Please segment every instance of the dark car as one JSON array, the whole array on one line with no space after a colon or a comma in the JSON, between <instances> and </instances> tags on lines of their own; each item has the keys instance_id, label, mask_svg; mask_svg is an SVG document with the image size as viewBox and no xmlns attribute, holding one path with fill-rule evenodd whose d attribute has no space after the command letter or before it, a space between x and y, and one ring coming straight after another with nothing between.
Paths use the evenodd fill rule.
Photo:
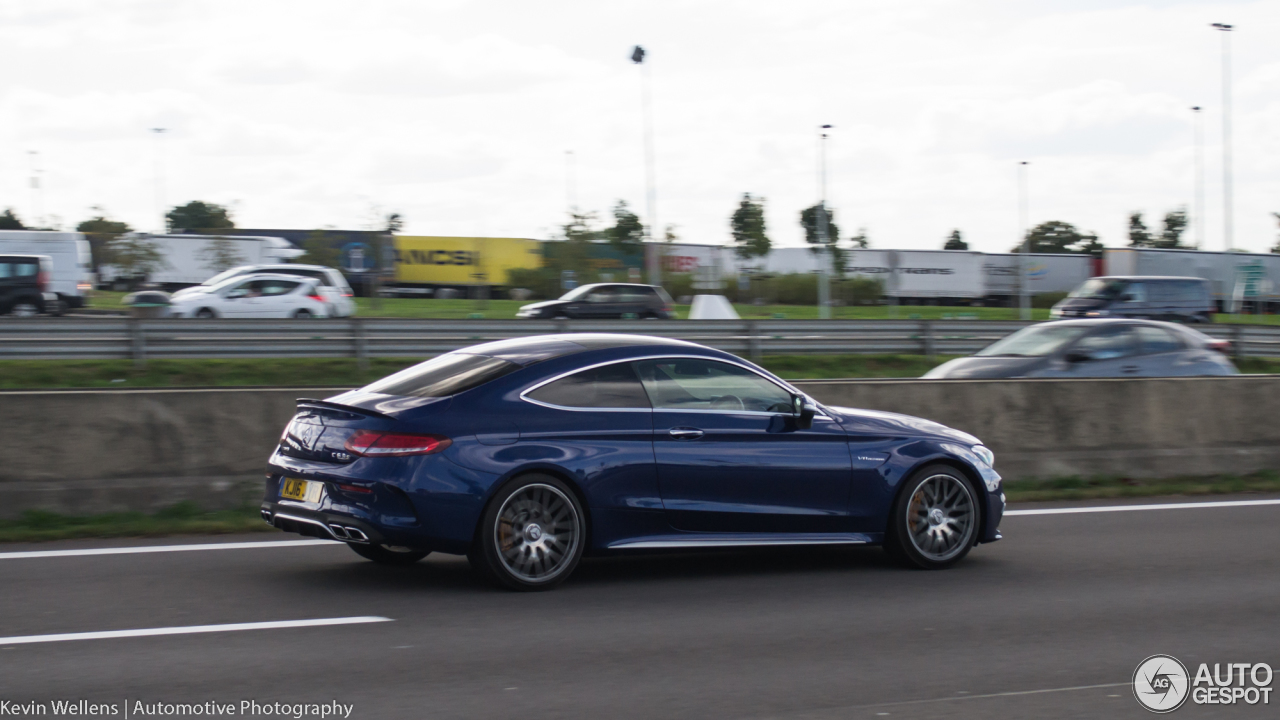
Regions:
<instances>
[{"instance_id":1,"label":"dark car","mask_svg":"<svg viewBox=\"0 0 1280 720\"><path fill-rule=\"evenodd\" d=\"M1211 323L1215 305L1208 280L1193 277L1123 276L1092 277L1052 308L1050 315L1052 319L1117 317L1150 319L1194 323Z\"/></svg>"},{"instance_id":2,"label":"dark car","mask_svg":"<svg viewBox=\"0 0 1280 720\"><path fill-rule=\"evenodd\" d=\"M0 255L0 314L12 314L18 317L31 317L59 307L57 295L48 292L49 277L52 271L52 261L50 257L41 255Z\"/></svg>"},{"instance_id":3,"label":"dark car","mask_svg":"<svg viewBox=\"0 0 1280 720\"><path fill-rule=\"evenodd\" d=\"M682 341L647 336L566 334L490 342L436 357L364 387L322 400L302 399L272 458L261 513L267 522L290 532L347 542L359 555L386 564L412 563L433 551L467 555L473 567L506 587L523 590L548 588L567 578L583 555L656 549L882 543L894 557L914 567L943 568L960 560L977 543L996 541L1005 502L992 454L971 435L928 421L889 413L824 406L765 370L727 353Z\"/></svg>"},{"instance_id":4,"label":"dark car","mask_svg":"<svg viewBox=\"0 0 1280 720\"><path fill-rule=\"evenodd\" d=\"M618 319L630 317L644 319L672 319L676 317L671 297L659 286L636 284L599 283L579 286L556 300L540 302L522 306L517 314L517 318L562 319Z\"/></svg>"},{"instance_id":5,"label":"dark car","mask_svg":"<svg viewBox=\"0 0 1280 720\"><path fill-rule=\"evenodd\" d=\"M1026 327L996 342L970 357L954 359L931 370L923 377L956 379L1035 377L1147 377L1232 375L1238 372L1227 356L1229 341L1214 339L1183 325L1156 321L1099 319L1050 322Z\"/></svg>"}]
</instances>

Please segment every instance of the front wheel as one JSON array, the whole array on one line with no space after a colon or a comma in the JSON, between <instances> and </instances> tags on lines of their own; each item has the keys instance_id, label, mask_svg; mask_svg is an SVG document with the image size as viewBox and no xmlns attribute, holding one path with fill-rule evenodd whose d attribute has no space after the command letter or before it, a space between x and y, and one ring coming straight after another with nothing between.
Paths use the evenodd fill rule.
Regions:
<instances>
[{"instance_id":1,"label":"front wheel","mask_svg":"<svg viewBox=\"0 0 1280 720\"><path fill-rule=\"evenodd\" d=\"M311 311L304 309L299 309L294 313L293 317L297 319L309 319L315 317Z\"/></svg>"},{"instance_id":2,"label":"front wheel","mask_svg":"<svg viewBox=\"0 0 1280 720\"><path fill-rule=\"evenodd\" d=\"M429 551L422 551L398 547L373 544L348 543L349 547L360 556L379 564L394 566L406 566L417 562L429 555Z\"/></svg>"},{"instance_id":3,"label":"front wheel","mask_svg":"<svg viewBox=\"0 0 1280 720\"><path fill-rule=\"evenodd\" d=\"M515 479L500 490L483 515L469 559L477 570L504 588L526 591L549 589L564 581L572 572L580 560L585 544L584 514L572 490L562 481L549 475L533 474Z\"/></svg>"},{"instance_id":4,"label":"front wheel","mask_svg":"<svg viewBox=\"0 0 1280 720\"><path fill-rule=\"evenodd\" d=\"M194 317L202 319L211 319L217 317L214 311L208 308L202 308L195 313Z\"/></svg>"},{"instance_id":5,"label":"front wheel","mask_svg":"<svg viewBox=\"0 0 1280 720\"><path fill-rule=\"evenodd\" d=\"M39 310L35 304L23 301L18 303L13 306L11 312L15 317L26 318L34 317L38 314Z\"/></svg>"},{"instance_id":6,"label":"front wheel","mask_svg":"<svg viewBox=\"0 0 1280 720\"><path fill-rule=\"evenodd\" d=\"M925 569L941 569L951 566L963 558L976 543L980 518L976 492L965 474L948 465L931 465L912 475L893 506L886 533L885 548L894 559L907 566Z\"/></svg>"}]
</instances>

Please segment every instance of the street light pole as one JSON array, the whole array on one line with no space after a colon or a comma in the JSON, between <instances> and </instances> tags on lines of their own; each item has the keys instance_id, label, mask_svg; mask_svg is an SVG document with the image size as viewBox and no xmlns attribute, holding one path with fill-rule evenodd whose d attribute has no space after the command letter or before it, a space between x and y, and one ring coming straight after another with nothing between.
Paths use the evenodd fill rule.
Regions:
<instances>
[{"instance_id":1,"label":"street light pole","mask_svg":"<svg viewBox=\"0 0 1280 720\"><path fill-rule=\"evenodd\" d=\"M1195 162L1195 211L1195 227L1196 249L1204 249L1204 188L1203 165L1203 120L1200 106L1195 106L1190 109L1194 112Z\"/></svg>"},{"instance_id":2,"label":"street light pole","mask_svg":"<svg viewBox=\"0 0 1280 720\"><path fill-rule=\"evenodd\" d=\"M1023 321L1031 321L1031 309L1029 279L1029 269L1031 246L1029 233L1027 175L1028 161L1021 161L1018 167L1019 203L1019 223L1023 238L1023 248L1019 261L1019 271L1020 317Z\"/></svg>"},{"instance_id":3,"label":"street light pole","mask_svg":"<svg viewBox=\"0 0 1280 720\"><path fill-rule=\"evenodd\" d=\"M167 129L158 127L150 129L156 141L153 146L153 156L154 186L156 210L160 220L160 226L157 234L164 234L167 229L166 224L167 220L164 209L163 174L162 161L162 146L161 139Z\"/></svg>"},{"instance_id":4,"label":"street light pole","mask_svg":"<svg viewBox=\"0 0 1280 720\"><path fill-rule=\"evenodd\" d=\"M1226 251L1230 252L1234 249L1233 236L1232 142L1231 131L1231 78L1229 34L1234 28L1233 24L1213 23L1212 27L1222 32L1222 82L1223 104L1223 174L1224 226L1224 239Z\"/></svg>"},{"instance_id":5,"label":"street light pole","mask_svg":"<svg viewBox=\"0 0 1280 720\"><path fill-rule=\"evenodd\" d=\"M819 319L830 319L830 293L828 273L828 260L830 255L828 245L828 226L827 211L825 207L826 191L826 141L828 136L825 130L831 129L832 125L821 125L819 144L819 187L820 201L818 205L816 218L819 249L818 302Z\"/></svg>"},{"instance_id":6,"label":"street light pole","mask_svg":"<svg viewBox=\"0 0 1280 720\"><path fill-rule=\"evenodd\" d=\"M651 245L647 254L649 282L653 285L661 285L661 268L659 254L659 246L651 244L661 240L663 234L658 225L657 211L654 148L651 106L651 79L647 64L643 63L647 52L638 44L633 50L631 60L640 67L641 77L646 177L648 234Z\"/></svg>"},{"instance_id":7,"label":"street light pole","mask_svg":"<svg viewBox=\"0 0 1280 720\"><path fill-rule=\"evenodd\" d=\"M31 209L32 215L30 219L33 226L40 227L44 226L41 220L43 213L42 203L40 201L40 182L38 164L38 151L30 150L28 152L30 171L30 178L29 182L31 194Z\"/></svg>"},{"instance_id":8,"label":"street light pole","mask_svg":"<svg viewBox=\"0 0 1280 720\"><path fill-rule=\"evenodd\" d=\"M566 191L569 210L571 214L577 214L576 179L576 158L573 150L566 150Z\"/></svg>"}]
</instances>

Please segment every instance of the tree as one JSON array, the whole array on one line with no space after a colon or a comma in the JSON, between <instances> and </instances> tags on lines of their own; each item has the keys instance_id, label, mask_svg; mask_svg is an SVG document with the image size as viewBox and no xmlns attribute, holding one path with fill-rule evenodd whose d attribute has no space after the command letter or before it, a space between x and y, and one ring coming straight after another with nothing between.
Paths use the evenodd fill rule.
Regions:
<instances>
[{"instance_id":1,"label":"tree","mask_svg":"<svg viewBox=\"0 0 1280 720\"><path fill-rule=\"evenodd\" d=\"M167 231L171 233L178 233L188 231L224 230L235 227L227 209L220 205L198 201L191 201L185 205L175 207L166 214L166 221Z\"/></svg>"},{"instance_id":2,"label":"tree","mask_svg":"<svg viewBox=\"0 0 1280 720\"><path fill-rule=\"evenodd\" d=\"M968 250L969 246L962 238L962 232L958 229L954 229L947 238L943 250Z\"/></svg>"},{"instance_id":3,"label":"tree","mask_svg":"<svg viewBox=\"0 0 1280 720\"><path fill-rule=\"evenodd\" d=\"M245 263L245 259L241 255L234 239L224 236L214 236L207 241L204 248L199 251L198 256L208 270L215 274L236 267Z\"/></svg>"},{"instance_id":4,"label":"tree","mask_svg":"<svg viewBox=\"0 0 1280 720\"><path fill-rule=\"evenodd\" d=\"M320 265L330 267L337 267L340 262L340 251L333 244L333 240L325 230L313 230L304 240L302 244L304 254L298 258L299 262L306 264Z\"/></svg>"},{"instance_id":5,"label":"tree","mask_svg":"<svg viewBox=\"0 0 1280 720\"><path fill-rule=\"evenodd\" d=\"M1100 253L1103 247L1094 233L1085 233L1080 231L1072 224L1056 220L1042 223L1029 231L1027 236L1031 253L1069 253L1092 254ZM1023 252L1025 244L1021 243L1011 250L1015 253Z\"/></svg>"},{"instance_id":6,"label":"tree","mask_svg":"<svg viewBox=\"0 0 1280 720\"><path fill-rule=\"evenodd\" d=\"M8 208L0 216L0 230L21 230L26 228L14 212L12 208Z\"/></svg>"},{"instance_id":7,"label":"tree","mask_svg":"<svg viewBox=\"0 0 1280 720\"><path fill-rule=\"evenodd\" d=\"M618 200L612 211L615 221L615 225L605 231L610 243L621 252L628 254L636 254L642 252L645 231L644 226L640 219L635 213L630 211L624 200Z\"/></svg>"},{"instance_id":8,"label":"tree","mask_svg":"<svg viewBox=\"0 0 1280 720\"><path fill-rule=\"evenodd\" d=\"M1188 215L1184 208L1166 213L1163 220L1163 228L1159 238L1156 242L1156 247L1165 248L1179 248L1188 247L1181 243L1181 237L1188 225Z\"/></svg>"},{"instance_id":9,"label":"tree","mask_svg":"<svg viewBox=\"0 0 1280 720\"><path fill-rule=\"evenodd\" d=\"M119 276L133 278L147 276L169 265L155 242L147 234L129 233L117 237L107 243L105 256L106 262L114 266Z\"/></svg>"},{"instance_id":10,"label":"tree","mask_svg":"<svg viewBox=\"0 0 1280 720\"><path fill-rule=\"evenodd\" d=\"M870 247L870 243L866 228L865 227L859 228L858 233L850 238L853 249L867 249Z\"/></svg>"},{"instance_id":11,"label":"tree","mask_svg":"<svg viewBox=\"0 0 1280 720\"><path fill-rule=\"evenodd\" d=\"M385 233L393 235L398 233L402 230L404 222L403 216L399 213L393 212L388 214L385 219Z\"/></svg>"},{"instance_id":12,"label":"tree","mask_svg":"<svg viewBox=\"0 0 1280 720\"><path fill-rule=\"evenodd\" d=\"M1154 239L1143 221L1141 212L1134 212L1129 215L1128 226L1129 247L1153 247L1155 242Z\"/></svg>"},{"instance_id":13,"label":"tree","mask_svg":"<svg viewBox=\"0 0 1280 720\"><path fill-rule=\"evenodd\" d=\"M90 245L92 259L95 267L112 262L108 259L110 243L120 236L131 231L131 227L126 223L107 219L102 208L96 206L91 209L97 215L78 224L76 230L84 234Z\"/></svg>"},{"instance_id":14,"label":"tree","mask_svg":"<svg viewBox=\"0 0 1280 720\"><path fill-rule=\"evenodd\" d=\"M754 198L748 193L744 193L743 197L730 219L731 234L735 253L740 259L746 260L767 255L771 248L771 241L767 234L764 212L763 198Z\"/></svg>"},{"instance_id":15,"label":"tree","mask_svg":"<svg viewBox=\"0 0 1280 720\"><path fill-rule=\"evenodd\" d=\"M829 252L832 272L838 276L843 276L846 263L843 249L838 246L839 229L834 220L833 210L823 207L822 211L825 215L826 224L825 235L826 242L825 247ZM824 215L819 213L820 206L816 205L805 209L801 213L801 224L804 229L806 242L812 244L811 251L816 254L823 250L823 245L819 235L821 229L819 223Z\"/></svg>"}]
</instances>

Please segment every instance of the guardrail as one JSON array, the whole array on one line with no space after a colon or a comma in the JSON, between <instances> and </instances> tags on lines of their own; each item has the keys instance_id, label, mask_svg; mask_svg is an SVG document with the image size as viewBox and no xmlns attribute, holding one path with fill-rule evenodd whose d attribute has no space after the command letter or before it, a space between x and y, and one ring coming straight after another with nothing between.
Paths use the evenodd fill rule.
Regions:
<instances>
[{"instance_id":1,"label":"guardrail","mask_svg":"<svg viewBox=\"0 0 1280 720\"><path fill-rule=\"evenodd\" d=\"M487 341L560 332L604 332L654 335L696 342L754 359L769 354L921 354L926 356L971 354L1028 324L1023 322L944 320L830 320L618 321L456 320L361 318L317 320L197 319L52 319L7 319L0 323L0 359L132 359L140 364L149 359L192 358L275 358L286 357L355 358L363 362L372 357L426 357ZM1232 340L1236 356L1280 357L1280 326L1198 325L1196 329L1216 338Z\"/></svg>"}]
</instances>

